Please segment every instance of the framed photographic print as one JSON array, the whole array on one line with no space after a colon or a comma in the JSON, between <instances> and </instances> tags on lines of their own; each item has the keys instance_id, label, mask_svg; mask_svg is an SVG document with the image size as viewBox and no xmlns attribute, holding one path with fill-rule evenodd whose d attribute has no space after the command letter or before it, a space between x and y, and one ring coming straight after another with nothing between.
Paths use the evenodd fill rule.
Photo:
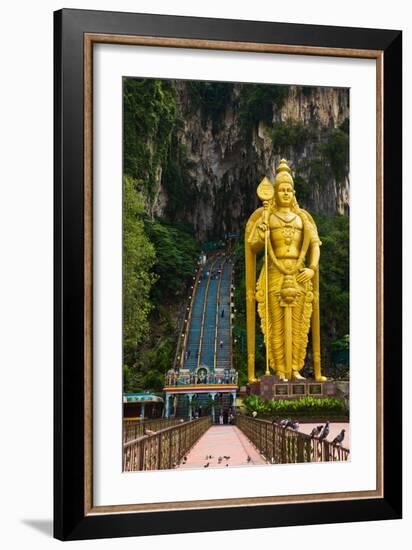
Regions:
<instances>
[{"instance_id":1,"label":"framed photographic print","mask_svg":"<svg viewBox=\"0 0 412 550\"><path fill-rule=\"evenodd\" d=\"M75 10L55 12L55 536L63 540L401 518L401 137L402 33L397 31Z\"/></svg>"}]
</instances>

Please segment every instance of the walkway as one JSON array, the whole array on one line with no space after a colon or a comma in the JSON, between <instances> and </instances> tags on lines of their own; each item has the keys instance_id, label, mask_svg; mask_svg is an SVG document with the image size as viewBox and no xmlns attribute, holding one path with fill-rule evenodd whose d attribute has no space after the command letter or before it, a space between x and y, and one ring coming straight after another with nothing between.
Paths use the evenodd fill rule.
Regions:
<instances>
[{"instance_id":1,"label":"walkway","mask_svg":"<svg viewBox=\"0 0 412 550\"><path fill-rule=\"evenodd\" d=\"M208 464L210 465L206 467L221 468L237 466L249 466L266 464L266 462L248 439L236 426L228 425L222 426L212 426L198 441L187 455L187 460L180 463L176 468L189 469L204 467ZM223 459L219 462L219 457Z\"/></svg>"}]
</instances>

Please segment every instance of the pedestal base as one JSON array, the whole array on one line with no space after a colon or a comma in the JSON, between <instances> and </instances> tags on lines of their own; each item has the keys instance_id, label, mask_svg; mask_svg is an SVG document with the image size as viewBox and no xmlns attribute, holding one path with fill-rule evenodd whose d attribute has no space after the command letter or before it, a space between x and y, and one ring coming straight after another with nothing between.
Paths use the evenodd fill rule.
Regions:
<instances>
[{"instance_id":1,"label":"pedestal base","mask_svg":"<svg viewBox=\"0 0 412 550\"><path fill-rule=\"evenodd\" d=\"M283 382L279 380L277 376L273 375L265 376L260 377L259 383L248 385L248 393L255 395L259 395L263 400L280 399L298 399L304 396L323 397L332 397L344 399L349 399L349 381L333 381L319 382L309 379L304 380Z\"/></svg>"}]
</instances>

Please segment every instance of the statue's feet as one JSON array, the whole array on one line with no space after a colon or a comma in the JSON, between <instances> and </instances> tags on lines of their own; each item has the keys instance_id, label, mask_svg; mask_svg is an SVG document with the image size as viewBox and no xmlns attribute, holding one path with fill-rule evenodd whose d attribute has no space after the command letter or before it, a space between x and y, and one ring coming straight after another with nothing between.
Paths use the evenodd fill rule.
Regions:
<instances>
[{"instance_id":1,"label":"statue's feet","mask_svg":"<svg viewBox=\"0 0 412 550\"><path fill-rule=\"evenodd\" d=\"M323 376L317 376L316 378L315 376L315 381L319 382L323 382L327 381L327 377Z\"/></svg>"},{"instance_id":2,"label":"statue's feet","mask_svg":"<svg viewBox=\"0 0 412 550\"><path fill-rule=\"evenodd\" d=\"M282 371L277 371L276 374L280 381L286 382L289 380L286 377L284 372Z\"/></svg>"},{"instance_id":3,"label":"statue's feet","mask_svg":"<svg viewBox=\"0 0 412 550\"><path fill-rule=\"evenodd\" d=\"M297 371L292 371L292 379L297 380L305 380L305 377L301 376L299 372Z\"/></svg>"}]
</instances>

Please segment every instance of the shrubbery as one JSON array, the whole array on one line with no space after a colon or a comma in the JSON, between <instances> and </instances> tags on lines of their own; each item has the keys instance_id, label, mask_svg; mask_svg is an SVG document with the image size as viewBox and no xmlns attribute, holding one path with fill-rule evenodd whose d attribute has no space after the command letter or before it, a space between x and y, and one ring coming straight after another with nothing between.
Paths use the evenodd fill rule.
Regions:
<instances>
[{"instance_id":1,"label":"shrubbery","mask_svg":"<svg viewBox=\"0 0 412 550\"><path fill-rule=\"evenodd\" d=\"M256 412L261 416L283 417L293 415L291 416L314 417L327 415L334 416L345 416L348 412L347 405L343 399L337 399L328 397L322 398L316 398L311 396L307 396L294 400L273 400L263 401L259 396L251 395L245 398L243 403L248 413Z\"/></svg>"}]
</instances>

